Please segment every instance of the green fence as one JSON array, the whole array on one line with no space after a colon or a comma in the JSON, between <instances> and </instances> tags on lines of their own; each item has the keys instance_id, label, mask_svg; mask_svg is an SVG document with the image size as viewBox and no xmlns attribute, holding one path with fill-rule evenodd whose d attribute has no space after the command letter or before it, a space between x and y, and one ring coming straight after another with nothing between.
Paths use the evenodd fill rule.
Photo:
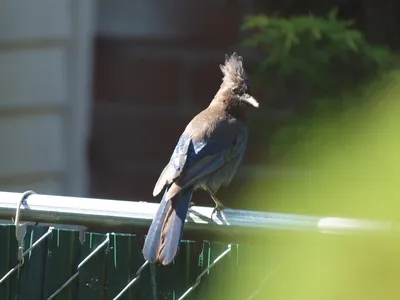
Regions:
<instances>
[{"instance_id":1,"label":"green fence","mask_svg":"<svg viewBox=\"0 0 400 300\"><path fill-rule=\"evenodd\" d=\"M210 219L213 207L191 207L185 227L185 232L196 232L196 241L184 240L173 263L167 266L153 265L144 261L141 251L144 237L133 234L111 233L105 234L86 232L83 244L79 231L67 230L64 224L86 226L100 228L106 232L113 228L127 229L131 232L140 232L147 229L158 205L153 203L133 202L111 200L41 195L29 191L24 193L0 192L0 219L7 220L14 219L17 227L4 221L0 229L0 300L75 299L253 299L257 292L257 286L263 279L252 275L253 285L241 288L239 293L235 289L243 279L242 274L249 268L243 260L251 256L246 250L254 246L237 245L238 240L251 239L263 232L262 227L266 228L287 230L294 227L310 227L310 218L278 214L242 211L226 209L223 214ZM275 258L271 256L273 263Z\"/></svg>"},{"instance_id":2,"label":"green fence","mask_svg":"<svg viewBox=\"0 0 400 300\"><path fill-rule=\"evenodd\" d=\"M144 264L143 256L140 251L140 244L135 235L127 234L108 234L86 233L85 243L81 244L79 240L79 232L35 226L28 226L26 235L23 240L23 246L27 250L23 265L7 277L3 277L19 263L18 256L18 245L15 235L15 227L10 225L0 225L0 274L3 278L0 287L0 299L22 299L84 299L113 299L126 287L126 291L117 299L178 299L192 287L196 284L197 277L213 263L219 257L215 267L205 272L200 284L187 295L187 299L224 299L222 291L234 282L235 270L238 266L238 246L221 243L211 243L204 241L201 247L196 247L193 241L183 241L179 254L174 263L166 267L157 265L145 265L141 272L137 274L138 269ZM223 271L227 286L218 285L221 295L215 294L216 290L212 287L213 277L218 277ZM44 236L38 244L34 243ZM33 250L28 249L34 244Z\"/></svg>"},{"instance_id":3,"label":"green fence","mask_svg":"<svg viewBox=\"0 0 400 300\"><path fill-rule=\"evenodd\" d=\"M109 200L0 192L0 219L7 220L14 218L18 227L4 221L0 226L0 300L27 300L60 299L70 300L113 299L207 299L225 300L242 299L252 300L269 298L277 300L300 299L370 299L372 286L376 295L389 294L397 297L384 299L400 299L396 269L400 269L400 223L395 221L378 221L309 216L227 209L215 219L210 219L212 208L191 207L185 227L185 235L196 232L197 241L183 241L175 261L168 266L154 265L145 262L141 253L144 236L131 234L86 232L84 242L80 242L80 231L67 230L64 224L99 227L106 232L114 228L129 228L129 232L139 233L148 227L158 204ZM338 297L345 290L348 297Z\"/></svg>"}]
</instances>

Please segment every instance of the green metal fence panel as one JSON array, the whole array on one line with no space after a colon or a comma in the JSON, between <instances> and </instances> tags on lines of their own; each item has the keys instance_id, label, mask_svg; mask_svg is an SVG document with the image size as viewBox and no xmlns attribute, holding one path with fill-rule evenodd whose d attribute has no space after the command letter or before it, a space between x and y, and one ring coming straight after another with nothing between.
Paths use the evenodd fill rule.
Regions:
<instances>
[{"instance_id":1,"label":"green metal fence panel","mask_svg":"<svg viewBox=\"0 0 400 300\"><path fill-rule=\"evenodd\" d=\"M106 292L108 300L109 299L116 295L136 276L136 272L138 269L144 262L139 250L138 242L136 236L127 234L116 235L111 236L109 251L106 259L107 281ZM127 299L144 299L137 286L133 285L120 299L122 300Z\"/></svg>"},{"instance_id":2,"label":"green metal fence panel","mask_svg":"<svg viewBox=\"0 0 400 300\"><path fill-rule=\"evenodd\" d=\"M11 269L16 265L17 259L17 242L15 236L15 230L13 226L5 225L0 225L0 238L1 242L0 253L0 277L2 277ZM18 280L16 276L12 276L0 284L0 292L1 298L6 300L11 299L18 294Z\"/></svg>"},{"instance_id":3,"label":"green metal fence panel","mask_svg":"<svg viewBox=\"0 0 400 300\"><path fill-rule=\"evenodd\" d=\"M113 299L133 280L138 276L137 271L144 263L137 237L132 234L108 234L86 233L85 241L82 245L79 240L79 232L75 231L36 226L28 226L23 241L23 245L25 250L32 246L36 241L35 247L26 253L23 264L19 270L13 273L0 283L0 300L37 300L46 299L69 300ZM159 299L174 300L178 299L191 287L196 284L199 275L210 266L213 260L228 248L226 243L212 243L205 241L198 244L193 241L184 240L181 245L179 253L174 262L168 266L154 265L148 264L140 274L140 276L118 299L126 300L133 299ZM219 275L223 275L228 281L232 279L230 274L235 273L237 258L237 247L233 247L231 251L210 272L201 278L201 284L184 299L223 299L223 290L229 287L232 282L225 282L217 290L213 288L218 281ZM0 225L0 236L2 243L0 247L0 276L2 277L19 263L17 256L18 245L15 235L15 227L11 225ZM219 271L220 266L224 269Z\"/></svg>"},{"instance_id":4,"label":"green metal fence panel","mask_svg":"<svg viewBox=\"0 0 400 300\"><path fill-rule=\"evenodd\" d=\"M202 277L201 283L193 293L194 299L200 299L204 296L204 299L233 299L225 296L229 294L228 292L236 282L233 281L236 271L232 273L229 266L236 267L238 256L236 245L233 245L225 257L218 262L218 267L214 268L207 273L207 276ZM204 264L202 269L206 270L209 265L227 249L227 244L216 242L204 242L203 255L204 253Z\"/></svg>"},{"instance_id":5,"label":"green metal fence panel","mask_svg":"<svg viewBox=\"0 0 400 300\"><path fill-rule=\"evenodd\" d=\"M30 253L24 257L24 264L19 273L18 286L18 299L42 299L42 280L45 269L45 256L47 245L46 246L47 240L45 240L29 252ZM48 228L41 227L33 228L32 226L28 226L23 243L25 249L33 245L39 238L45 234Z\"/></svg>"},{"instance_id":6,"label":"green metal fence panel","mask_svg":"<svg viewBox=\"0 0 400 300\"><path fill-rule=\"evenodd\" d=\"M100 246L106 239L106 235L102 234L88 233L86 237L85 241L81 248L80 259L82 261L92 253L96 248L101 247L80 269L78 280L79 284L78 289L78 298L83 299L92 300L105 299L106 293L105 289L106 283L106 268L107 244L102 247Z\"/></svg>"},{"instance_id":7,"label":"green metal fence panel","mask_svg":"<svg viewBox=\"0 0 400 300\"><path fill-rule=\"evenodd\" d=\"M174 294L175 299L176 299L185 292L190 285L195 281L196 277L201 271L198 264L198 257L195 246L195 242L191 241L183 241L179 254L173 264Z\"/></svg>"},{"instance_id":8,"label":"green metal fence panel","mask_svg":"<svg viewBox=\"0 0 400 300\"><path fill-rule=\"evenodd\" d=\"M76 271L79 260L80 251L79 234L78 232L72 231L54 230L49 238L47 244L46 255L45 272L43 282L43 299L46 299L61 287ZM77 282L71 282L56 299L69 300L77 299L78 286Z\"/></svg>"}]
</instances>

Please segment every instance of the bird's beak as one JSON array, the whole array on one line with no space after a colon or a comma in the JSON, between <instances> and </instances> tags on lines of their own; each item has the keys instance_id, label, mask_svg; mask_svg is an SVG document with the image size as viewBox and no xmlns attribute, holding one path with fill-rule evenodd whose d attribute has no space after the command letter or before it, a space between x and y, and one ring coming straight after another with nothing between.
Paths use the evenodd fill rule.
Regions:
<instances>
[{"instance_id":1,"label":"bird's beak","mask_svg":"<svg viewBox=\"0 0 400 300\"><path fill-rule=\"evenodd\" d=\"M241 97L241 101L245 102L257 108L259 107L259 104L255 98L250 95L246 93L247 94L245 94Z\"/></svg>"}]
</instances>

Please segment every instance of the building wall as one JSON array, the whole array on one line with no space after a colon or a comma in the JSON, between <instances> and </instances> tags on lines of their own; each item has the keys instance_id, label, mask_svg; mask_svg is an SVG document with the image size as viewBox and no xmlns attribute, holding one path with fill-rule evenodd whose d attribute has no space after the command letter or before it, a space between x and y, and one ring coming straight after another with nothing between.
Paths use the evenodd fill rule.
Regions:
<instances>
[{"instance_id":1,"label":"building wall","mask_svg":"<svg viewBox=\"0 0 400 300\"><path fill-rule=\"evenodd\" d=\"M91 95L91 52L94 8L93 1L44 0L31 2L17 0L15 1L1 1L0 6L0 171L0 189L8 191L21 191L32 189L40 193L72 195L87 195L86 147L89 124L88 120Z\"/></svg>"}]
</instances>

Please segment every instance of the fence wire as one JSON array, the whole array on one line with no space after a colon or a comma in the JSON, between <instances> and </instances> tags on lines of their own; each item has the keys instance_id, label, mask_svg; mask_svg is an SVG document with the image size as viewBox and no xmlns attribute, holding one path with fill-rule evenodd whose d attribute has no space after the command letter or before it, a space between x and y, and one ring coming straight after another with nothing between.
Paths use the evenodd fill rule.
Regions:
<instances>
[{"instance_id":1,"label":"fence wire","mask_svg":"<svg viewBox=\"0 0 400 300\"><path fill-rule=\"evenodd\" d=\"M288 262L287 261L293 256L290 255L284 259L273 268L273 269L269 271L258 285L258 286L251 294L246 300L251 300L256 298L263 287L272 276L284 265Z\"/></svg>"},{"instance_id":2,"label":"fence wire","mask_svg":"<svg viewBox=\"0 0 400 300\"><path fill-rule=\"evenodd\" d=\"M115 300L116 300L120 298L131 286L137 282L140 278L141 273L143 270L149 263L147 260L138 270L136 273L136 277L129 282L117 296L112 299Z\"/></svg>"},{"instance_id":3,"label":"fence wire","mask_svg":"<svg viewBox=\"0 0 400 300\"><path fill-rule=\"evenodd\" d=\"M46 299L49 300L54 299L58 294L70 284L73 280L79 276L79 272L81 267L87 263L93 256L107 244L108 244L110 240L109 235L111 234L107 233L106 235L106 239L98 246L78 265L76 273L69 278L66 282L49 297Z\"/></svg>"},{"instance_id":4,"label":"fence wire","mask_svg":"<svg viewBox=\"0 0 400 300\"><path fill-rule=\"evenodd\" d=\"M2 279L0 279L0 284L2 284L9 276L15 272L15 271L20 269L24 262L23 258L33 249L46 239L46 237L50 235L54 228L55 227L49 227L48 231L34 243L25 251L20 255L19 260L20 262L8 272L4 275ZM18 247L19 251L22 250L21 246Z\"/></svg>"},{"instance_id":5,"label":"fence wire","mask_svg":"<svg viewBox=\"0 0 400 300\"><path fill-rule=\"evenodd\" d=\"M232 245L230 244L229 244L227 249L222 253L196 278L195 284L190 287L178 300L181 300L185 298L200 284L202 277L206 275L214 265L215 265L223 258L228 254L230 253L232 249Z\"/></svg>"}]
</instances>

